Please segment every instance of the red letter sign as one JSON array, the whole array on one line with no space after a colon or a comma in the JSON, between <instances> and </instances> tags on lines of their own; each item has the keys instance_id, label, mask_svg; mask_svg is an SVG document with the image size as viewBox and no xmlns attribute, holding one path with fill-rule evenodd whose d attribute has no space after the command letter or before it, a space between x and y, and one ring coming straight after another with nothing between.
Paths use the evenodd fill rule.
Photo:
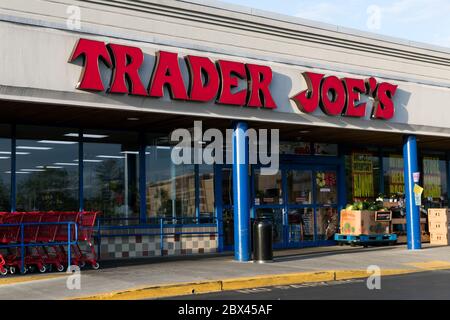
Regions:
<instances>
[{"instance_id":1,"label":"red letter sign","mask_svg":"<svg viewBox=\"0 0 450 320\"><path fill-rule=\"evenodd\" d=\"M351 117L364 117L366 110L366 103L362 103L356 104L356 102L360 100L360 93L364 93L366 90L365 82L362 79L344 78L343 81L345 85L347 94L347 99L345 107L344 115Z\"/></svg>"},{"instance_id":2,"label":"red letter sign","mask_svg":"<svg viewBox=\"0 0 450 320\"><path fill-rule=\"evenodd\" d=\"M324 113L335 116L342 114L345 104L345 90L343 85L341 81L335 76L329 76L323 80L321 88L321 107Z\"/></svg>"},{"instance_id":3,"label":"red letter sign","mask_svg":"<svg viewBox=\"0 0 450 320\"><path fill-rule=\"evenodd\" d=\"M114 70L112 78L112 82L110 92L115 93L130 93L134 95L139 95L146 96L147 92L141 81L138 71L142 64L144 59L144 56L140 48L114 44L108 44L108 46L112 52L112 56L114 61ZM127 89L126 80L129 86Z\"/></svg>"},{"instance_id":4,"label":"red letter sign","mask_svg":"<svg viewBox=\"0 0 450 320\"><path fill-rule=\"evenodd\" d=\"M104 42L84 39L79 39L79 40L70 58L69 62L73 62L80 56L84 56L84 65L80 80L77 86L78 89L100 91L104 91L104 88L100 74L99 65L99 58L110 68L112 65L111 59L105 44Z\"/></svg>"},{"instance_id":5,"label":"red letter sign","mask_svg":"<svg viewBox=\"0 0 450 320\"><path fill-rule=\"evenodd\" d=\"M324 75L310 72L304 72L302 74L307 84L308 90L303 91L291 98L296 104L299 109L303 112L307 113L311 113L315 111L319 104L320 92L320 87L321 81Z\"/></svg>"},{"instance_id":6,"label":"red letter sign","mask_svg":"<svg viewBox=\"0 0 450 320\"><path fill-rule=\"evenodd\" d=\"M379 84L374 94L374 101L372 113L372 117L379 119L383 119L387 120L393 118L394 114L394 104L392 100L397 88L397 85L393 85L389 83L384 82Z\"/></svg>"},{"instance_id":7,"label":"red letter sign","mask_svg":"<svg viewBox=\"0 0 450 320\"><path fill-rule=\"evenodd\" d=\"M190 100L197 101L206 102L211 100L215 98L217 94L219 87L219 76L216 68L213 62L208 58L189 55L186 58L186 62L189 70L190 76L190 81L189 94ZM202 76L204 76L205 80L203 83Z\"/></svg>"},{"instance_id":8,"label":"red letter sign","mask_svg":"<svg viewBox=\"0 0 450 320\"><path fill-rule=\"evenodd\" d=\"M270 93L269 86L272 80L272 72L271 67L252 64L246 64L249 80L249 98L246 106L253 107L263 107L273 109L277 107Z\"/></svg>"},{"instance_id":9,"label":"red letter sign","mask_svg":"<svg viewBox=\"0 0 450 320\"><path fill-rule=\"evenodd\" d=\"M188 99L185 87L179 65L178 60L178 55L175 53L160 51L157 54L157 62L152 77L150 91L150 96L157 97L162 97L164 93L164 85L168 84L170 89L169 91L172 99L177 99L186 100Z\"/></svg>"},{"instance_id":10,"label":"red letter sign","mask_svg":"<svg viewBox=\"0 0 450 320\"><path fill-rule=\"evenodd\" d=\"M246 102L247 89L243 89L235 93L230 92L232 89L238 87L238 78L245 80L246 78L246 74L245 65L242 63L223 60L219 60L218 63L220 71L221 79L221 90L219 98L218 103L224 104L244 106Z\"/></svg>"}]
</instances>

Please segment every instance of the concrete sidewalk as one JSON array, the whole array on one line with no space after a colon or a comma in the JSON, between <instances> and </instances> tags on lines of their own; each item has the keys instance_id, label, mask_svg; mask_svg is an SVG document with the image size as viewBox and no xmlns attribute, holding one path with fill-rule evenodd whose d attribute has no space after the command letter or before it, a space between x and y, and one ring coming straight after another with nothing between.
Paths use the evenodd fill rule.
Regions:
<instances>
[{"instance_id":1,"label":"concrete sidewalk","mask_svg":"<svg viewBox=\"0 0 450 320\"><path fill-rule=\"evenodd\" d=\"M207 292L272 285L350 278L367 277L366 268L371 265L378 265L384 274L397 274L439 269L450 269L450 247L433 247L425 246L423 250L409 251L403 246L366 248L356 247L329 247L276 251L275 262L266 264L240 263L233 261L231 255L208 256L179 259L159 259L116 265L106 263L104 268L97 270L87 270L81 272L81 290L68 290L66 284L68 275L57 273L31 276L30 281L24 281L30 276L17 276L18 284L12 277L0 279L0 299L69 299L87 297L94 299L135 299L184 294L195 292Z\"/></svg>"}]
</instances>

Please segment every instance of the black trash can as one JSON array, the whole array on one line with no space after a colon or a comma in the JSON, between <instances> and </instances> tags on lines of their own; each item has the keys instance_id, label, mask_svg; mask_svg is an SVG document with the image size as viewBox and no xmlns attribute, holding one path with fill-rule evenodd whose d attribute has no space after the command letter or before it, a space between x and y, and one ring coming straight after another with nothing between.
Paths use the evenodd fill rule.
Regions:
<instances>
[{"instance_id":1,"label":"black trash can","mask_svg":"<svg viewBox=\"0 0 450 320\"><path fill-rule=\"evenodd\" d=\"M253 261L257 263L262 263L273 262L273 245L272 224L269 218L262 217L255 220L253 224L253 237L252 242L253 246Z\"/></svg>"}]
</instances>

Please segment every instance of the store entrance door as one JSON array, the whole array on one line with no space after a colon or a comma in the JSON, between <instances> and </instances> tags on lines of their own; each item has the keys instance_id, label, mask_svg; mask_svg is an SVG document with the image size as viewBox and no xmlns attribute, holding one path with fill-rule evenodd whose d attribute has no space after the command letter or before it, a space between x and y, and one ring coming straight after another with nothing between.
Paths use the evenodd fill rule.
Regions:
<instances>
[{"instance_id":1,"label":"store entrance door","mask_svg":"<svg viewBox=\"0 0 450 320\"><path fill-rule=\"evenodd\" d=\"M274 175L262 175L260 169L255 169L253 173L254 191L253 216L258 217L264 216L270 218L273 224L274 248L301 247L331 244L338 227L338 203L337 170L336 166L312 166L290 165L284 166Z\"/></svg>"},{"instance_id":2,"label":"store entrance door","mask_svg":"<svg viewBox=\"0 0 450 320\"><path fill-rule=\"evenodd\" d=\"M274 175L262 175L260 169L256 167L252 167L252 175L250 183L251 189L251 219L264 216L270 219L273 225L273 238L274 248L283 248L328 245L333 244L333 237L338 225L338 210L337 165L318 166L308 165L290 165L282 165ZM221 245L220 250L233 250L234 240L233 198L232 181L232 168L228 166L217 167L215 178L217 185L216 205L218 210Z\"/></svg>"}]
</instances>

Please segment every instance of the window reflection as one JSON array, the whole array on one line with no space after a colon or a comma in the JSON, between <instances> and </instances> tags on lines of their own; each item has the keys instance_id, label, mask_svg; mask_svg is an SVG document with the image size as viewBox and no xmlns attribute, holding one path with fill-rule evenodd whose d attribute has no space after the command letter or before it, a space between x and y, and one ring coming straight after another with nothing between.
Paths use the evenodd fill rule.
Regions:
<instances>
[{"instance_id":1,"label":"window reflection","mask_svg":"<svg viewBox=\"0 0 450 320\"><path fill-rule=\"evenodd\" d=\"M194 221L195 215L195 178L194 165L186 165L182 164L178 165L173 164L171 160L171 152L172 148L166 144L158 144L158 140L155 140L154 145L146 147L146 173L147 212L148 222L157 223L159 218L163 217L167 219L172 218L174 222L183 222L188 223Z\"/></svg>"},{"instance_id":2,"label":"window reflection","mask_svg":"<svg viewBox=\"0 0 450 320\"><path fill-rule=\"evenodd\" d=\"M317 230L318 240L333 240L334 235L337 231L339 223L337 209L335 208L319 208L317 212Z\"/></svg>"},{"instance_id":3,"label":"window reflection","mask_svg":"<svg viewBox=\"0 0 450 320\"><path fill-rule=\"evenodd\" d=\"M0 125L0 211L10 211L10 202L11 166L11 127L8 125Z\"/></svg>"},{"instance_id":4,"label":"window reflection","mask_svg":"<svg viewBox=\"0 0 450 320\"><path fill-rule=\"evenodd\" d=\"M124 132L85 131L83 139L85 142L83 146L84 156L83 167L84 165L84 205L86 210L100 210L102 213L102 217L107 218L128 219L122 223L136 223L139 215L138 164L139 155L138 138L137 134Z\"/></svg>"},{"instance_id":5,"label":"window reflection","mask_svg":"<svg viewBox=\"0 0 450 320\"><path fill-rule=\"evenodd\" d=\"M17 192L16 210L21 211L27 211L78 210L79 206L78 197L78 131L73 129L54 128L30 126L17 126L16 155L16 170ZM71 132L75 136L70 136Z\"/></svg>"},{"instance_id":6,"label":"window reflection","mask_svg":"<svg viewBox=\"0 0 450 320\"><path fill-rule=\"evenodd\" d=\"M287 175L288 191L288 200L290 204L312 204L312 171L289 170Z\"/></svg>"},{"instance_id":7,"label":"window reflection","mask_svg":"<svg viewBox=\"0 0 450 320\"><path fill-rule=\"evenodd\" d=\"M255 170L255 204L257 205L268 204L266 205L277 204L282 204L282 197L281 188L282 180L280 171L274 175L261 175L260 170Z\"/></svg>"},{"instance_id":8,"label":"window reflection","mask_svg":"<svg viewBox=\"0 0 450 320\"><path fill-rule=\"evenodd\" d=\"M211 165L199 165L199 194L200 200L199 198L200 209L199 207L200 215L200 223L210 223L214 222L214 207L215 203L214 192L214 167Z\"/></svg>"}]
</instances>

